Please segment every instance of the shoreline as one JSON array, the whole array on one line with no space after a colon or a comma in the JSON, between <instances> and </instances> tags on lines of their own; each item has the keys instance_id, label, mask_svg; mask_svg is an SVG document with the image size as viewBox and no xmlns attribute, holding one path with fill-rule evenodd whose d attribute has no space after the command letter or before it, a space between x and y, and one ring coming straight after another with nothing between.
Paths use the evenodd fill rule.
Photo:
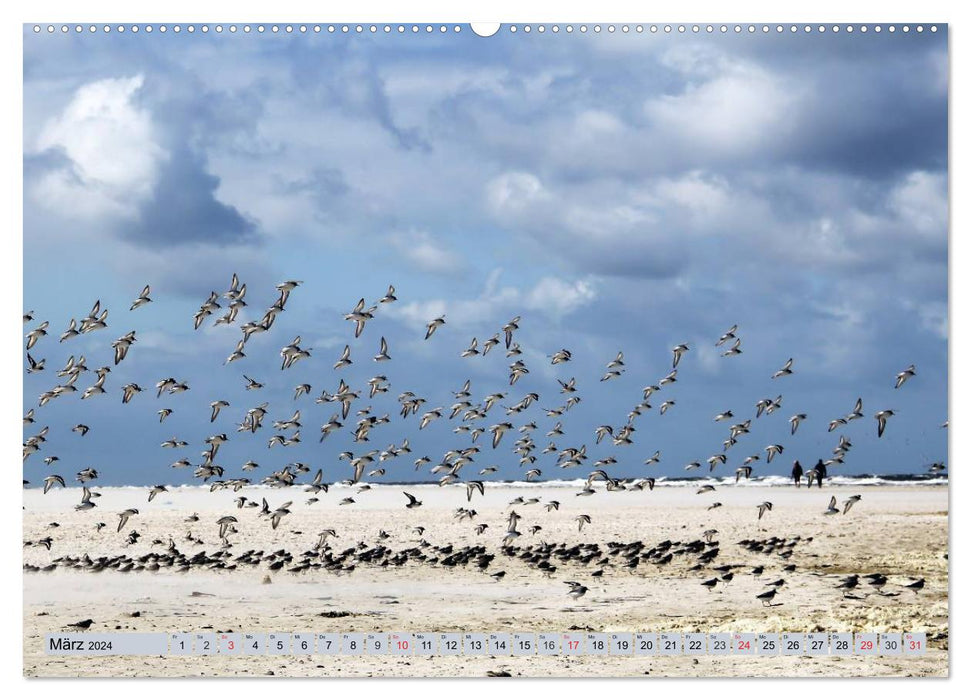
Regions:
<instances>
[{"instance_id":1,"label":"shoreline","mask_svg":"<svg viewBox=\"0 0 971 700\"><path fill-rule=\"evenodd\" d=\"M336 487L309 506L303 488L230 491L176 490L147 502L147 490L105 489L96 509L75 512L74 491L25 495L24 540L51 538L51 547L25 546L24 564L55 569L24 573L25 676L83 675L148 676L220 675L464 677L502 671L531 676L800 676L943 676L949 673L948 540L949 488L940 486L798 489L717 487L712 493L686 487L578 496L574 486L521 490L489 487L468 503L464 487L419 486L408 488L424 505L407 510L401 487L371 488L352 506L337 505L355 489ZM927 632L929 649L921 657L748 657L741 663L733 657L407 657L100 657L96 660L43 655L43 636L85 619L93 620L90 631L396 632L437 631L533 632L566 631L800 632L823 631ZM240 494L259 503L265 495L272 509L293 500L276 530L257 508L235 508ZM842 579L878 572L886 574L886 585L840 591ZM845 515L822 515L832 495L841 503L854 494L863 496ZM520 535L507 549L501 544L511 509L521 516ZM216 520L233 515L237 532L220 541ZM767 607L756 597L781 579L775 599ZM574 601L564 581L578 581L589 590ZM139 510L118 533L118 513L131 506ZM454 517L458 507L477 511L473 520ZM757 505L767 499L775 506L759 520ZM319 548L319 532L332 528L336 535ZM906 587L919 577L927 582L918 593ZM591 518L579 531L576 518L583 513ZM510 505L515 496L538 503ZM126 540L132 530L141 535L133 545ZM89 567L83 557L108 563ZM712 591L700 583L719 578ZM561 502L558 510L543 507L552 500ZM717 531L706 545L705 531ZM715 498L724 505L708 510ZM178 573L178 561L191 563Z\"/></svg>"}]
</instances>

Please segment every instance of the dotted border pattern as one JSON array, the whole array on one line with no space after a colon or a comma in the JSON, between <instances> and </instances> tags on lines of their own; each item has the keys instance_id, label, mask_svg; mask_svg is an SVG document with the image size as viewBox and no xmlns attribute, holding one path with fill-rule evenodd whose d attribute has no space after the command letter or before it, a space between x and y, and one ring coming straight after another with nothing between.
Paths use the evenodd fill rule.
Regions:
<instances>
[{"instance_id":1,"label":"dotted border pattern","mask_svg":"<svg viewBox=\"0 0 971 700\"><path fill-rule=\"evenodd\" d=\"M769 24L728 25L668 24L659 25L629 24L509 24L501 26L500 33L518 34L599 33L700 34L725 34L842 33L910 33L939 32L936 24L845 25ZM33 34L106 33L183 33L276 34L284 33L375 34L407 34L459 33L467 30L463 25L345 24L287 24L283 25L245 24L214 24L104 25L33 24Z\"/></svg>"}]
</instances>

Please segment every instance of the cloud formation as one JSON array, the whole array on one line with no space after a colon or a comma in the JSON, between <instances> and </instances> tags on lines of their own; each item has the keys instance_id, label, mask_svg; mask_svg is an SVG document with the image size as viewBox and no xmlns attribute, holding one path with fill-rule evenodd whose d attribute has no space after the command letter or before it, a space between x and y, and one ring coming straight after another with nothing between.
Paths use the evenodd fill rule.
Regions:
<instances>
[{"instance_id":1,"label":"cloud formation","mask_svg":"<svg viewBox=\"0 0 971 700\"><path fill-rule=\"evenodd\" d=\"M481 343L515 315L523 316L518 339L533 372L518 385L553 401L562 371L576 376L588 398L563 419L578 436L606 420L621 421L646 386L670 371L670 347L686 341L691 347L673 388L679 411L638 431L638 449L664 451L662 473L673 474L723 438L708 429L713 411L748 408L778 385L768 377L790 356L798 358L785 404L811 415L786 454L829 454L826 422L865 395L867 410L902 405L901 432L875 442L860 432L854 471L907 471L946 454L948 331L947 32L908 36L529 36L281 36L244 42L200 35L174 52L161 36L116 35L59 42L25 35L25 299L58 329L100 297L118 311L149 281L158 300L130 320L145 324L146 342L117 376L152 384L163 373L191 375L200 412L218 393L247 404L235 366L223 367L238 329L191 330L192 315L211 291L224 289L235 271L249 284L247 319L260 317L283 279L304 280L275 327L247 348L248 368L276 367L283 335L316 339L307 367L316 389L337 384L331 366L347 343L357 359L346 377L359 385L369 378L378 337L385 336L404 373L399 384L442 402L469 377L482 390L508 386L508 361L500 350L472 361L459 356L474 335ZM392 283L400 301L381 309L358 341L343 317L360 297L374 303ZM125 463L137 445L93 431L82 457ZM291 377L268 373L265 401L289 408ZM446 427L412 437L417 450L440 453L455 439ZM737 322L743 354L724 358L713 342ZM913 362L919 367L904 404L892 388L892 376ZM619 349L626 353L628 373L607 383L598 380ZM191 436L196 426L188 409L173 414L171 427ZM25 409L45 387L33 374L25 379ZM159 455L150 454L144 481L165 478ZM575 354L567 367L549 365L549 355L564 346ZM427 343L424 324L443 313L448 323ZM230 441L226 459L244 461L249 443ZM775 439L771 422L760 419L754 441ZM50 414L67 425L77 411L66 402ZM642 459L626 456L617 469L636 474ZM50 350L51 366L66 358L67 345ZM309 450L292 455L312 463L321 456ZM151 415L138 430L158 430Z\"/></svg>"}]
</instances>

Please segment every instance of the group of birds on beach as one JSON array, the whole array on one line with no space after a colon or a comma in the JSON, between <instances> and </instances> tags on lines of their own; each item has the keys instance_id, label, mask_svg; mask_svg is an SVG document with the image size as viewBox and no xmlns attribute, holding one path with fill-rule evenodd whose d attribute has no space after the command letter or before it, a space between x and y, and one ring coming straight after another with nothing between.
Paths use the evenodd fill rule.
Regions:
<instances>
[{"instance_id":1,"label":"group of birds on beach","mask_svg":"<svg viewBox=\"0 0 971 700\"><path fill-rule=\"evenodd\" d=\"M548 454L557 471L583 468L599 444L625 449L635 444L637 423L677 381L680 366L693 347L681 342L671 349L671 365L657 381L648 383L622 422L599 425L568 445L562 417L582 400L576 377L557 378L560 405L540 410L551 423L542 448L535 440L540 393L534 390L514 398L517 383L531 374L517 337L523 317L515 316L480 343L478 336L456 353L469 361L503 351L508 363L508 385L476 399L470 379L451 393L452 403L433 406L432 397L405 390L397 394L399 420L361 404L391 392L388 374L377 373L361 386L351 386L343 376L313 399L315 405L334 407L320 427L318 441L324 451L328 437L345 429L362 448L389 423L422 432L438 420L457 422L452 432L467 443L453 445L436 461L426 454L413 460L414 471L426 469L443 486L464 490L466 503L484 496L489 477L499 471L498 465L483 466L473 478L465 478L485 449L500 450L515 436L511 449L526 481L539 481L547 468L540 463ZM85 569L152 570L171 567L181 571L199 565L219 569L261 563L298 572L318 568L347 572L358 563L378 563L383 566L419 561L448 565L473 563L484 570L496 557L478 545L461 549L437 547L425 541L396 553L384 544L355 546L337 553L327 544L334 531L323 531L317 546L297 556L285 551L230 554L240 519L228 513L214 522L221 549L216 553L183 554L170 538L163 553L134 557L58 557L53 564ZM608 544L606 553L596 545L519 545L521 516L512 509L500 540L500 552L553 573L558 561L586 560L602 568L620 561L631 572L641 563L666 564L679 555L698 556L698 567L711 565L719 550L711 533L694 542ZM371 489L372 481L393 475L396 462L413 451L406 436L400 442L362 452L344 451L328 462L327 471L347 461L343 479L325 480L325 470L293 461L261 478L259 484L281 489L302 488L311 507L337 482L356 491L337 503L350 508ZM56 373L57 384L42 393L23 418L25 429L39 422L45 406L74 394L92 408L110 392L135 411L144 388L135 381L113 388L106 385L113 369L137 354L138 330L128 330L110 343L112 363L90 370L84 354L71 355ZM269 332L302 282L292 279L276 285L275 301L262 313L244 321L239 314L249 307L246 285L234 273L228 289L221 294L213 291L192 316L192 327L238 325L241 336L223 363L226 367L247 361L247 342ZM198 464L183 456L171 464L173 469L193 468L193 476L214 491L237 492L255 483L245 476L228 476L217 458L231 431L216 430L198 444L205 446ZM753 414L740 420L732 409L717 413L712 420L730 426L720 451L683 467L690 472L707 464L709 474L728 464L730 452L751 430L753 421L782 410L783 394L757 400ZM616 478L607 471L620 462L611 454L594 461L577 498L607 492L653 491L656 477ZM397 299L395 287L370 304L362 297L344 316L358 340ZM273 435L266 439L268 450L299 445L307 408L297 408L287 417L271 421ZM99 299L80 320L72 317L58 344L108 329L108 310ZM26 373L46 373L47 358L38 356L47 349L50 324L46 319L26 332ZM299 372L315 354L299 334L280 349L280 372ZM275 531L291 512L292 500L274 506L235 495L236 509L255 510ZM265 429L270 403L254 400L235 425L235 433L252 436ZM842 434L831 456L804 474L809 484L822 485L828 466L842 465L853 444ZM99 494L92 486L102 476L96 467L85 467L75 476L83 491L77 511L96 510ZM780 441L742 459L734 480L751 477L756 462L770 463L786 450ZM157 400L191 391L189 380L165 376L154 383ZM737 324L714 341L725 358L744 352ZM23 463L44 450L51 431L46 425L23 441ZM600 382L615 381L629 370L622 351L605 364ZM214 396L201 423L215 426L234 405ZM829 433L864 416L862 399L857 400L852 411L829 422ZM385 336L379 337L376 353L366 360L382 367L395 356ZM478 537L484 535L490 524L476 521L477 512L469 506L456 509L456 519L469 520ZM444 314L426 322L424 342L448 342L435 335L448 323ZM798 367L791 357L766 377L782 386ZM360 361L348 341L332 367L337 373ZM128 308L133 315L153 303L151 285L145 285ZM551 365L566 368L573 359L573 352L563 347L546 355ZM117 534L139 518L139 508L132 506L117 514ZM895 409L874 412L877 439L884 435ZM853 496L839 507L834 496L824 513L846 515L861 496ZM49 473L42 480L44 493L68 483L60 473ZM788 434L793 436L810 417L797 412L788 419ZM894 377L897 390L918 373L912 364ZM424 505L414 494L403 492L401 507L412 511ZM190 440L173 437L159 446L177 451L191 446ZM703 583L708 589L731 580L731 567ZM243 373L245 390L258 393L266 383ZM293 401L313 395L310 382L294 386ZM677 399L664 397L655 410L660 417L675 408ZM570 597L579 598L589 589L583 582L568 581ZM761 546L790 553L800 538ZM574 516L578 533L594 523L588 513ZM165 483L147 489L147 502L168 491ZM773 510L771 501L756 504L758 522ZM508 507L540 505L540 499L518 497ZM70 430L82 440L92 428L81 421ZM662 454L657 450L643 461L645 468L660 463ZM50 549L56 540L49 537L25 543ZM156 412L163 424L175 410L167 405ZM241 466L245 474L262 468L252 458ZM88 372L96 378L83 390L77 385ZM758 597L769 603L781 583ZM48 468L61 460L51 453L42 459ZM544 503L547 513L560 510L558 501ZM135 544L141 535L132 529L125 542ZM700 495L718 490L710 483L697 490ZM33 311L23 314L24 325L35 323ZM535 536L544 528L537 524L527 530ZM506 415L496 420L490 416L499 409ZM189 542L203 542L188 532ZM722 506L715 500L707 510Z\"/></svg>"}]
</instances>

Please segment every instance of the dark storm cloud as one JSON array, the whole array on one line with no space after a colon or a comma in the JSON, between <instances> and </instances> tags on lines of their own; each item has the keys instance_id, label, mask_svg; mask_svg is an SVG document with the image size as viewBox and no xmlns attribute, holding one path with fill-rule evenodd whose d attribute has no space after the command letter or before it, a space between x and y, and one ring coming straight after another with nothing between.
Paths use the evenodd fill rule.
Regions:
<instances>
[{"instance_id":1,"label":"dark storm cloud","mask_svg":"<svg viewBox=\"0 0 971 700\"><path fill-rule=\"evenodd\" d=\"M166 248L190 242L203 242L216 245L246 245L259 241L256 223L242 215L236 208L219 202L215 195L219 185L219 178L209 173L198 155L183 148L169 152L169 158L161 169L152 198L139 208L137 222L122 227L120 234L130 241L154 247Z\"/></svg>"}]
</instances>

